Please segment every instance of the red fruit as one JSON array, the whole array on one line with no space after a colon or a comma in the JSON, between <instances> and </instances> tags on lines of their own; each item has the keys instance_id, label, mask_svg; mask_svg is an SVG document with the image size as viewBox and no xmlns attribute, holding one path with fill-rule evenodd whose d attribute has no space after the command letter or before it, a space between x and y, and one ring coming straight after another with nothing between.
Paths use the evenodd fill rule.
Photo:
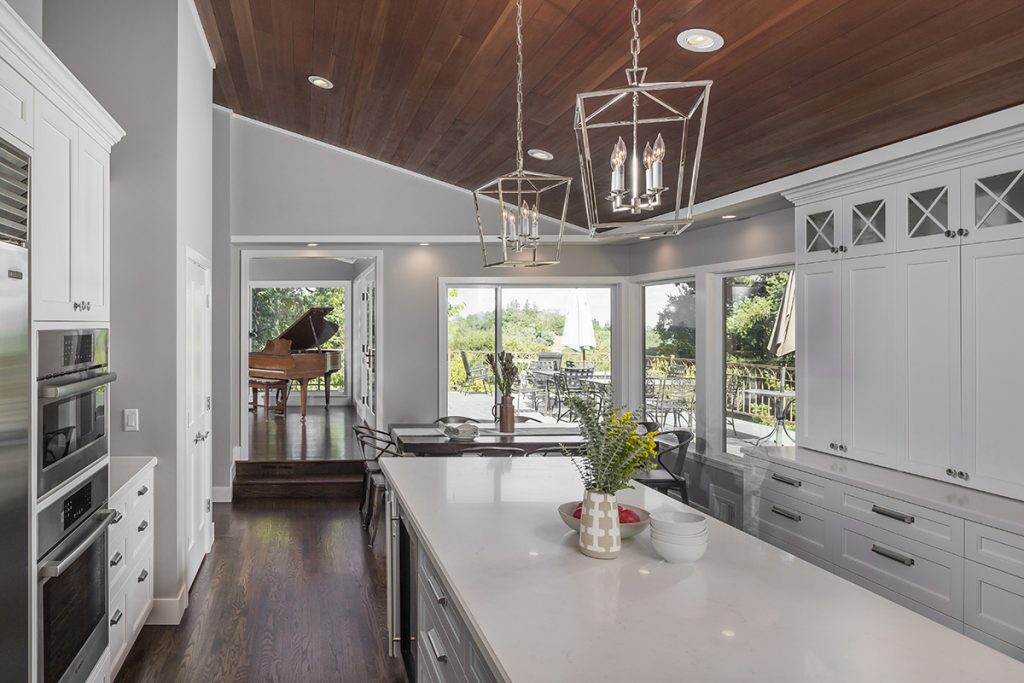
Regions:
<instances>
[{"instance_id":1,"label":"red fruit","mask_svg":"<svg viewBox=\"0 0 1024 683\"><path fill-rule=\"evenodd\" d=\"M631 509L625 508L620 505L618 508L619 518L620 524L624 524L635 523L641 521L640 516Z\"/></svg>"},{"instance_id":2,"label":"red fruit","mask_svg":"<svg viewBox=\"0 0 1024 683\"><path fill-rule=\"evenodd\" d=\"M573 517L577 519L580 519L582 515L582 502L580 502L576 507L573 513Z\"/></svg>"}]
</instances>

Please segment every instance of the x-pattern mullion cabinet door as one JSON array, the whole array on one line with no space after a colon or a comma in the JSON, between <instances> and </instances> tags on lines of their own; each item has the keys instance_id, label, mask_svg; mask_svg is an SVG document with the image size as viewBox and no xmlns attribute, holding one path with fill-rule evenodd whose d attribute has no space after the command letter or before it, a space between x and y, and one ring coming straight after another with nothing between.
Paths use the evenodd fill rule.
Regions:
<instances>
[{"instance_id":1,"label":"x-pattern mullion cabinet door","mask_svg":"<svg viewBox=\"0 0 1024 683\"><path fill-rule=\"evenodd\" d=\"M832 199L796 207L797 245L800 263L812 263L840 258L840 227L842 203L839 199Z\"/></svg>"},{"instance_id":2,"label":"x-pattern mullion cabinet door","mask_svg":"<svg viewBox=\"0 0 1024 683\"><path fill-rule=\"evenodd\" d=\"M960 249L957 245L939 249L924 249L899 253L894 256L894 339L896 387L897 460L900 469L931 478L950 480L960 457L962 424L961 411L961 317Z\"/></svg>"},{"instance_id":3,"label":"x-pattern mullion cabinet door","mask_svg":"<svg viewBox=\"0 0 1024 683\"><path fill-rule=\"evenodd\" d=\"M1024 153L979 164L962 169L962 224L959 231L964 244L1024 237Z\"/></svg>"},{"instance_id":4,"label":"x-pattern mullion cabinet door","mask_svg":"<svg viewBox=\"0 0 1024 683\"><path fill-rule=\"evenodd\" d=\"M955 246L960 244L961 213L960 198L960 170L953 170L922 177L900 183L897 187L897 207L896 211L897 251L902 252L923 249Z\"/></svg>"},{"instance_id":5,"label":"x-pattern mullion cabinet door","mask_svg":"<svg viewBox=\"0 0 1024 683\"><path fill-rule=\"evenodd\" d=\"M840 227L841 231L840 248L843 258L878 255L895 252L894 230L895 222L896 191L892 185L847 195L843 199L843 209Z\"/></svg>"}]
</instances>

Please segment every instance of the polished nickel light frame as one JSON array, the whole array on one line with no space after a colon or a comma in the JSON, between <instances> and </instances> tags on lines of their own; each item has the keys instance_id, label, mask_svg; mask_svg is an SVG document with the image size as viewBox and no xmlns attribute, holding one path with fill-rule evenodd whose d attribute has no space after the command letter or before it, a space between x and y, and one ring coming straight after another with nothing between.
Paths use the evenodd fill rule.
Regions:
<instances>
[{"instance_id":1,"label":"polished nickel light frame","mask_svg":"<svg viewBox=\"0 0 1024 683\"><path fill-rule=\"evenodd\" d=\"M574 125L577 141L587 222L591 238L649 235L678 235L694 223L693 210L702 152L710 91L713 81L707 80L680 82L646 82L647 69L639 66L640 43L639 38L640 10L635 0L631 20L634 35L631 44L632 66L626 69L627 87L577 94ZM657 123L672 131L678 130L680 136L670 135L672 145L678 145L678 163L674 202L670 210L660 211L662 193L673 188L663 187L640 194L639 127ZM623 130L622 137L629 141L626 170L633 176L625 183L629 190L604 196L596 186L592 148L592 131L606 128ZM657 217L652 220L623 221L602 219L602 213L625 213L631 216L647 213ZM688 109L672 106L665 101L671 93L687 92L686 99L693 98ZM632 116L624 120L612 113L613 108L624 101L631 106ZM696 145L687 169L687 146L691 129L695 126L697 136ZM598 201L609 201L613 206L601 212ZM640 102L653 111L642 116L639 112ZM630 204L622 204L621 199L628 196Z\"/></svg>"},{"instance_id":2,"label":"polished nickel light frame","mask_svg":"<svg viewBox=\"0 0 1024 683\"><path fill-rule=\"evenodd\" d=\"M559 264L571 183L570 177L528 171L524 170L523 135L523 75L522 0L516 0L516 101L517 111L516 128L517 150L515 171L499 176L473 191L473 196L483 258L483 267L538 267ZM488 240L481 209L489 200L497 200L499 231L490 239L492 246L496 240L500 245L501 259L491 260L488 253ZM552 243L551 236L540 233L542 197L545 209L551 206L561 210L556 241ZM532 219L526 220L530 227L525 230L510 229L508 218L513 216L512 225L519 229L524 207L530 207Z\"/></svg>"}]
</instances>

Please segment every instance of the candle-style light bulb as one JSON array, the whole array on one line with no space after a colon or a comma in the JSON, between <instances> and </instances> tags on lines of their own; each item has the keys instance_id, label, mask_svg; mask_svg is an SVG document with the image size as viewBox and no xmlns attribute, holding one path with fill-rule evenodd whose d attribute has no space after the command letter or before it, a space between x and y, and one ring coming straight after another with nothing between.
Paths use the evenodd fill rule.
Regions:
<instances>
[{"instance_id":1,"label":"candle-style light bulb","mask_svg":"<svg viewBox=\"0 0 1024 683\"><path fill-rule=\"evenodd\" d=\"M530 208L528 203L523 199L521 206L520 213L520 236L523 241L528 238L530 234Z\"/></svg>"},{"instance_id":2,"label":"candle-style light bulb","mask_svg":"<svg viewBox=\"0 0 1024 683\"><path fill-rule=\"evenodd\" d=\"M663 189L663 161L666 151L664 140L659 132L652 150L653 160L650 173L651 177L650 183L648 189Z\"/></svg>"},{"instance_id":3,"label":"candle-style light bulb","mask_svg":"<svg viewBox=\"0 0 1024 683\"><path fill-rule=\"evenodd\" d=\"M517 223L514 210L510 209L506 209L507 232L506 239L507 241L514 242L517 238Z\"/></svg>"},{"instance_id":4,"label":"candle-style light bulb","mask_svg":"<svg viewBox=\"0 0 1024 683\"><path fill-rule=\"evenodd\" d=\"M645 147L643 155L643 163L645 167L645 185L646 193L650 194L655 187L654 178L652 167L655 162L655 155L650 143L648 142Z\"/></svg>"},{"instance_id":5,"label":"candle-style light bulb","mask_svg":"<svg viewBox=\"0 0 1024 683\"><path fill-rule=\"evenodd\" d=\"M611 189L613 193L625 191L625 170L624 165L627 159L627 151L625 143L621 136L613 147L610 159L610 163L612 171Z\"/></svg>"},{"instance_id":6,"label":"candle-style light bulb","mask_svg":"<svg viewBox=\"0 0 1024 683\"><path fill-rule=\"evenodd\" d=\"M659 133L656 139L653 149L652 149L654 160L659 162L663 160L665 156L666 150L665 144L662 135Z\"/></svg>"},{"instance_id":7,"label":"candle-style light bulb","mask_svg":"<svg viewBox=\"0 0 1024 683\"><path fill-rule=\"evenodd\" d=\"M530 234L531 238L535 240L539 238L539 202L534 204L531 213L531 227Z\"/></svg>"}]
</instances>

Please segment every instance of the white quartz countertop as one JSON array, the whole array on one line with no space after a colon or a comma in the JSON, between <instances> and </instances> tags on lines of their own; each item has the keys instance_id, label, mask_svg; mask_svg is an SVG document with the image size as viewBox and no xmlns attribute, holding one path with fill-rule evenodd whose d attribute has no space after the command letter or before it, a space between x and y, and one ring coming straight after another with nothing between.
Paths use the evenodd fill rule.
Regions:
<instances>
[{"instance_id":1,"label":"white quartz countertop","mask_svg":"<svg viewBox=\"0 0 1024 683\"><path fill-rule=\"evenodd\" d=\"M579 477L571 462L560 458L511 459L381 458L382 467L420 541L466 613L474 637L509 681L534 683L545 681L773 681L911 682L1024 680L1024 665L721 522L709 518L710 546L703 559L692 565L664 563L653 551L648 532L624 541L621 557L611 561L586 558L577 550L577 536L564 525L555 509L560 503L581 498ZM620 493L620 500L652 511L683 507L665 496L643 487Z\"/></svg>"},{"instance_id":2,"label":"white quartz countertop","mask_svg":"<svg viewBox=\"0 0 1024 683\"><path fill-rule=\"evenodd\" d=\"M149 467L155 467L158 458L150 456L110 456L108 468L109 478L109 496L113 497L130 481L143 470Z\"/></svg>"}]
</instances>

